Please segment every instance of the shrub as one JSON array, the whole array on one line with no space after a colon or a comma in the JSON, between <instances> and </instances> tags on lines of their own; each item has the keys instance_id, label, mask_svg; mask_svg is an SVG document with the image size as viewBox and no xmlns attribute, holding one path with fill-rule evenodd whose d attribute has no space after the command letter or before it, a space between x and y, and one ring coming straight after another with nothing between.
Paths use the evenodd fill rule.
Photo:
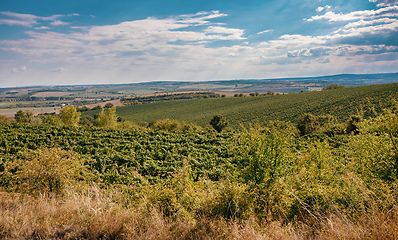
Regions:
<instances>
[{"instance_id":1,"label":"shrub","mask_svg":"<svg viewBox=\"0 0 398 240\"><path fill-rule=\"evenodd\" d=\"M148 127L154 130L166 130L170 131L175 130L179 130L181 129L183 125L178 121L177 120L163 119L164 120L159 120L149 123Z\"/></svg>"},{"instance_id":2,"label":"shrub","mask_svg":"<svg viewBox=\"0 0 398 240\"><path fill-rule=\"evenodd\" d=\"M66 125L74 126L78 126L79 121L81 113L77 111L75 107L71 106L66 106L60 110L60 118L62 122Z\"/></svg>"},{"instance_id":3,"label":"shrub","mask_svg":"<svg viewBox=\"0 0 398 240\"><path fill-rule=\"evenodd\" d=\"M66 151L55 148L50 149L45 148L37 150L22 152L17 160L6 163L5 170L2 175L2 185L7 189L25 193L36 194L40 193L43 194L60 194L68 183L83 180L87 177L82 159L75 153L71 151Z\"/></svg>"},{"instance_id":4,"label":"shrub","mask_svg":"<svg viewBox=\"0 0 398 240\"><path fill-rule=\"evenodd\" d=\"M237 159L238 173L242 182L248 185L249 194L253 197L255 209L256 213L262 218L269 218L274 213L278 211L278 198L283 196L279 193L282 189L278 186L281 178L287 174L289 163L287 156L287 144L288 136L274 130L267 133L263 133L258 129L251 129L240 136L240 145L237 149L236 155Z\"/></svg>"},{"instance_id":5,"label":"shrub","mask_svg":"<svg viewBox=\"0 0 398 240\"><path fill-rule=\"evenodd\" d=\"M58 116L48 115L47 115L42 117L42 123L54 126L62 126L63 124L63 123L59 117Z\"/></svg>"},{"instance_id":6,"label":"shrub","mask_svg":"<svg viewBox=\"0 0 398 240\"><path fill-rule=\"evenodd\" d=\"M302 115L298 120L297 128L299 129L301 135L304 135L314 133L317 129L318 131L319 125L318 118L312 114L308 113L306 113Z\"/></svg>"},{"instance_id":7,"label":"shrub","mask_svg":"<svg viewBox=\"0 0 398 240\"><path fill-rule=\"evenodd\" d=\"M359 132L359 124L362 120L362 116L360 115L352 115L347 122L347 126L346 131L347 133L351 133L358 134Z\"/></svg>"},{"instance_id":8,"label":"shrub","mask_svg":"<svg viewBox=\"0 0 398 240\"><path fill-rule=\"evenodd\" d=\"M90 110L100 110L103 108L99 105L94 107Z\"/></svg>"},{"instance_id":9,"label":"shrub","mask_svg":"<svg viewBox=\"0 0 398 240\"><path fill-rule=\"evenodd\" d=\"M217 115L214 115L210 122L210 124L217 132L221 132L228 124L228 123L225 118L221 115L219 114L215 114Z\"/></svg>"},{"instance_id":10,"label":"shrub","mask_svg":"<svg viewBox=\"0 0 398 240\"><path fill-rule=\"evenodd\" d=\"M8 124L14 121L12 119L2 115L0 115L0 123L3 123Z\"/></svg>"},{"instance_id":11,"label":"shrub","mask_svg":"<svg viewBox=\"0 0 398 240\"><path fill-rule=\"evenodd\" d=\"M116 109L115 107L111 107L106 110L106 113L103 108L101 108L101 112L98 115L96 119L96 122L97 126L102 127L112 127L116 126L117 120Z\"/></svg>"},{"instance_id":12,"label":"shrub","mask_svg":"<svg viewBox=\"0 0 398 240\"><path fill-rule=\"evenodd\" d=\"M33 118L34 112L31 110L26 110L24 111L20 110L14 115L14 119L19 123L30 123Z\"/></svg>"},{"instance_id":13,"label":"shrub","mask_svg":"<svg viewBox=\"0 0 398 240\"><path fill-rule=\"evenodd\" d=\"M104 107L106 109L114 107L115 106L111 103L107 103Z\"/></svg>"},{"instance_id":14,"label":"shrub","mask_svg":"<svg viewBox=\"0 0 398 240\"><path fill-rule=\"evenodd\" d=\"M333 85L329 85L322 88L322 92L323 91L329 90L342 89L347 87L336 84L331 84Z\"/></svg>"}]
</instances>

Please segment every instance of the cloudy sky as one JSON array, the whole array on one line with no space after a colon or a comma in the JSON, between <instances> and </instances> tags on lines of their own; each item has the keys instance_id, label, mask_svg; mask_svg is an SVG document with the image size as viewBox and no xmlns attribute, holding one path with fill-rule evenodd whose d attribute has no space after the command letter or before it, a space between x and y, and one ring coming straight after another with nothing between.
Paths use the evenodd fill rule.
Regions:
<instances>
[{"instance_id":1,"label":"cloudy sky","mask_svg":"<svg viewBox=\"0 0 398 240\"><path fill-rule=\"evenodd\" d=\"M65 1L43 0L0 0L0 87L43 85L95 84L104 83L129 83L159 80L209 80L294 77L328 75L344 73L367 73L398 72L398 0L184 0L71 0Z\"/></svg>"}]
</instances>

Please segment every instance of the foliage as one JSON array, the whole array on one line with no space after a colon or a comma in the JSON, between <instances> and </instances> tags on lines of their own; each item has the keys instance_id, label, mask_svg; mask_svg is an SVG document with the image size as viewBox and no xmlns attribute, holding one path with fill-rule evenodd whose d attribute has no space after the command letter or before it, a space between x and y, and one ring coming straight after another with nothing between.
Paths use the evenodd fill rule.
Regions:
<instances>
[{"instance_id":1,"label":"foliage","mask_svg":"<svg viewBox=\"0 0 398 240\"><path fill-rule=\"evenodd\" d=\"M190 156L189 163L196 179L206 175L212 179L221 179L227 175L224 169L232 155L230 146L233 140L231 132L220 135L214 132L206 132L192 126L176 123L182 127L181 131L171 131L144 129L136 125L128 126L122 125L128 130L116 130L105 128L84 127L80 128L62 127L44 125L38 126L20 125L16 124L0 125L0 132L2 136L0 140L0 153L7 154L13 154L30 149L35 150L42 147L54 147L66 150L71 149L85 158L92 159L85 164L101 178L107 176L104 182L108 183L128 183L137 180L129 175L134 170L150 179L166 178L183 166L183 158ZM173 126L173 121L166 121L166 126ZM166 129L160 123L161 128Z\"/></svg>"},{"instance_id":2,"label":"foliage","mask_svg":"<svg viewBox=\"0 0 398 240\"><path fill-rule=\"evenodd\" d=\"M42 148L40 149L18 153L18 158L12 162L8 162L5 166L5 170L2 175L2 185L7 189L21 192L25 192L35 194L51 194L53 193L58 194L62 192L66 184L70 183L70 181L83 180L84 168L82 164L82 160L74 152L66 151L55 148L51 149Z\"/></svg>"},{"instance_id":3,"label":"foliage","mask_svg":"<svg viewBox=\"0 0 398 240\"><path fill-rule=\"evenodd\" d=\"M347 87L336 84L331 84L333 85L329 85L322 88L322 91L332 90L345 88Z\"/></svg>"},{"instance_id":4,"label":"foliage","mask_svg":"<svg viewBox=\"0 0 398 240\"><path fill-rule=\"evenodd\" d=\"M201 236L212 229L208 224L218 221L245 228L244 223L250 222L250 226L260 232L256 237L267 236L269 229L278 226L284 229L309 231L303 238L323 237L335 232L336 224L341 227L350 224L361 228L360 235L338 235L340 239L349 236L356 238L396 238L398 184L398 120L396 103L389 101L391 107L366 117L366 109L377 109L375 103L363 108L340 121L329 114L301 114L302 118L291 122L278 120L263 122L257 126L239 131L215 131L168 119L151 122L148 126L144 123L136 124L124 120L111 128L58 126L46 124L33 125L16 123L0 124L0 181L2 188L10 192L19 192L58 198L71 192L76 195L83 194L87 207L68 211L79 215L76 225L64 219L54 225L88 226L102 215L113 220L96 223L117 222L113 237L131 233L128 227L140 226L140 233L154 227L146 222L154 216L164 225L173 224L169 229L175 229L183 222L192 226L184 237ZM272 101L285 96L259 96L243 98L259 101L263 98ZM93 185L98 186L97 193L91 193ZM104 232L96 238L111 236ZM100 198L101 194L107 195L106 200ZM10 206L3 203L1 210ZM238 103L241 99L229 97ZM117 218L123 213L128 217ZM143 221L136 225L130 222ZM309 95L302 93L293 96ZM226 101L226 97L217 100ZM0 225L0 229L9 229ZM316 104L308 101L308 105ZM382 234L378 228L384 229Z\"/></svg>"},{"instance_id":5,"label":"foliage","mask_svg":"<svg viewBox=\"0 0 398 240\"><path fill-rule=\"evenodd\" d=\"M300 132L301 135L311 134L318 133L326 133L329 135L336 133L340 133L341 134L343 133L341 129L336 128L337 126L337 120L332 116L328 114L329 115L313 116L315 115L308 113L304 113L298 120L297 127Z\"/></svg>"},{"instance_id":6,"label":"foliage","mask_svg":"<svg viewBox=\"0 0 398 240\"><path fill-rule=\"evenodd\" d=\"M210 119L210 124L217 132L221 132L224 128L228 126L228 122L227 121L222 115L218 114L215 114L211 120Z\"/></svg>"},{"instance_id":7,"label":"foliage","mask_svg":"<svg viewBox=\"0 0 398 240\"><path fill-rule=\"evenodd\" d=\"M106 109L114 107L115 106L111 103L106 103L108 104L105 104L104 108Z\"/></svg>"},{"instance_id":8,"label":"foliage","mask_svg":"<svg viewBox=\"0 0 398 240\"><path fill-rule=\"evenodd\" d=\"M105 111L103 107L100 112L97 119L96 120L96 125L100 127L115 127L116 123L117 123L116 108L117 107L109 107L111 108L107 108L105 113Z\"/></svg>"},{"instance_id":9,"label":"foliage","mask_svg":"<svg viewBox=\"0 0 398 240\"><path fill-rule=\"evenodd\" d=\"M250 192L253 196L256 208L256 212L262 217L269 218L271 212L274 208L280 191L276 186L283 176L287 175L287 168L290 164L287 155L287 142L288 137L272 128L269 132L263 132L258 129L250 129L241 136L239 143L242 147L237 148L237 152L236 155L238 172L243 182L249 186Z\"/></svg>"},{"instance_id":10,"label":"foliage","mask_svg":"<svg viewBox=\"0 0 398 240\"><path fill-rule=\"evenodd\" d=\"M75 107L71 106L64 106L60 111L60 116L59 116L61 120L65 125L72 126L78 126L78 125L80 118L81 113L77 111Z\"/></svg>"},{"instance_id":11,"label":"foliage","mask_svg":"<svg viewBox=\"0 0 398 240\"><path fill-rule=\"evenodd\" d=\"M99 104L98 106L93 107L91 110L102 110L102 108Z\"/></svg>"},{"instance_id":12,"label":"foliage","mask_svg":"<svg viewBox=\"0 0 398 240\"><path fill-rule=\"evenodd\" d=\"M51 115L47 115L42 117L42 123L45 124L56 126L62 126L63 124L63 123L59 117L57 116Z\"/></svg>"},{"instance_id":13,"label":"foliage","mask_svg":"<svg viewBox=\"0 0 398 240\"><path fill-rule=\"evenodd\" d=\"M7 124L11 123L13 120L5 116L1 115L0 116L0 123Z\"/></svg>"},{"instance_id":14,"label":"foliage","mask_svg":"<svg viewBox=\"0 0 398 240\"><path fill-rule=\"evenodd\" d=\"M33 117L34 114L32 110L26 110L24 111L20 110L14 115L14 119L19 123L30 123L33 118Z\"/></svg>"},{"instance_id":15,"label":"foliage","mask_svg":"<svg viewBox=\"0 0 398 240\"><path fill-rule=\"evenodd\" d=\"M125 98L121 99L121 102L126 105L133 105L147 103L157 102L161 101L180 100L196 99L207 98L216 98L221 97L217 94L213 92L209 92L205 91L207 92L197 92L175 93L169 93L150 96L141 96L130 98Z\"/></svg>"},{"instance_id":16,"label":"foliage","mask_svg":"<svg viewBox=\"0 0 398 240\"><path fill-rule=\"evenodd\" d=\"M350 116L356 115L359 111L363 111L363 118L366 119L374 116L374 112L381 114L384 108L388 108L392 106L391 101L392 98L398 99L398 83L357 87L343 88L330 91L308 92L300 94L267 95L263 95L256 97L239 97L213 98L178 101L174 101L154 102L150 104L145 104L130 106L118 107L117 114L129 121L137 122L141 121L150 122L161 119L173 119L192 123L204 127L208 124L211 118L216 114L221 114L228 120L229 126L233 129L239 129L242 124L247 128L251 125L262 124L272 120L289 121L296 124L303 113L309 113L318 116L330 114L336 118L340 123L348 120ZM94 115L92 111L82 113L86 115ZM336 130L340 131L343 126L336 126Z\"/></svg>"}]
</instances>

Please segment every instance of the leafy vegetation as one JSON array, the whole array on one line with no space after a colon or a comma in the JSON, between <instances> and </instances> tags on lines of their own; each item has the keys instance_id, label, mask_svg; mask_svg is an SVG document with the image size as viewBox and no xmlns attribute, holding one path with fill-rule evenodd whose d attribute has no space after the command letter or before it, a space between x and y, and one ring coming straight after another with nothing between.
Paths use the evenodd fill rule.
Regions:
<instances>
[{"instance_id":1,"label":"leafy vegetation","mask_svg":"<svg viewBox=\"0 0 398 240\"><path fill-rule=\"evenodd\" d=\"M192 99L209 98L216 98L221 97L217 94L213 92L188 92L186 93L170 93L148 96L141 96L129 98L123 98L122 97L121 102L126 105L133 105L147 103L157 102L161 101L180 100Z\"/></svg>"},{"instance_id":2,"label":"leafy vegetation","mask_svg":"<svg viewBox=\"0 0 398 240\"><path fill-rule=\"evenodd\" d=\"M278 102L280 98L304 101L313 109L317 106L329 106L309 100L327 99L324 95L337 98L344 93L348 100L365 104L357 111L348 111L351 115L336 117L314 111L285 115L298 119L266 121L236 130L223 128L219 131L211 127L211 119L221 124L222 116L207 118L208 127L203 128L189 123L166 119L143 123L116 120L115 107L103 109L96 119L106 118L108 123L94 126L59 125L58 116L46 116L41 123L7 122L0 123L0 215L0 238L121 239L220 239L231 238L244 239L279 238L310 239L397 239L398 217L398 107L396 101L387 99L394 96L396 84L388 85L348 89L356 94L351 95L344 89L331 90L320 93L303 93L275 96L257 96L241 98L230 98L238 104L249 99L264 103L262 99ZM210 99L197 99L183 102L201 102ZM388 98L380 96L393 90ZM223 105L226 98L217 98ZM364 92L369 94L366 99L361 97Z\"/></svg>"},{"instance_id":3,"label":"leafy vegetation","mask_svg":"<svg viewBox=\"0 0 398 240\"><path fill-rule=\"evenodd\" d=\"M239 128L242 124L246 127L255 124L261 124L273 120L290 121L297 123L300 116L304 113L310 113L317 116L324 115L332 115L339 121L344 121L353 115L362 114L366 117L375 116L375 114L381 113L383 109L391 106L391 99L398 99L398 84L392 84L378 85L344 88L318 92L298 93L294 93L282 95L270 95L251 97L224 98L210 99L199 99L183 101L175 101L155 102L148 105L147 104L121 107L117 108L117 114L129 121L137 122L141 121L150 122L155 120L168 118L169 119L188 122L204 127L208 124L210 119L216 114L222 114L228 122L230 127L234 129ZM93 115L96 112L90 111L82 114Z\"/></svg>"}]
</instances>

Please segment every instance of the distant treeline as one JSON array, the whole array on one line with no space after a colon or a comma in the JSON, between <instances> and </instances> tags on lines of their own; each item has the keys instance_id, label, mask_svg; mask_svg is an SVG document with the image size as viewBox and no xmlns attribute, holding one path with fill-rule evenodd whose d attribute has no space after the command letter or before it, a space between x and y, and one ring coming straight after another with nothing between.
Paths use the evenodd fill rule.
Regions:
<instances>
[{"instance_id":1,"label":"distant treeline","mask_svg":"<svg viewBox=\"0 0 398 240\"><path fill-rule=\"evenodd\" d=\"M124 105L134 105L146 103L156 102L163 101L176 100L191 99L212 98L216 98L220 97L220 95L213 92L186 92L188 93L167 94L148 96L144 96L128 98L122 98L121 101Z\"/></svg>"},{"instance_id":2,"label":"distant treeline","mask_svg":"<svg viewBox=\"0 0 398 240\"><path fill-rule=\"evenodd\" d=\"M54 97L54 96L41 97L37 97L28 95L24 95L20 96L11 95L3 98L0 98L0 101L9 101L7 100L12 99L15 101L41 101L48 100L46 101L55 100L74 100L75 98L76 97L68 96L58 96Z\"/></svg>"}]
</instances>

